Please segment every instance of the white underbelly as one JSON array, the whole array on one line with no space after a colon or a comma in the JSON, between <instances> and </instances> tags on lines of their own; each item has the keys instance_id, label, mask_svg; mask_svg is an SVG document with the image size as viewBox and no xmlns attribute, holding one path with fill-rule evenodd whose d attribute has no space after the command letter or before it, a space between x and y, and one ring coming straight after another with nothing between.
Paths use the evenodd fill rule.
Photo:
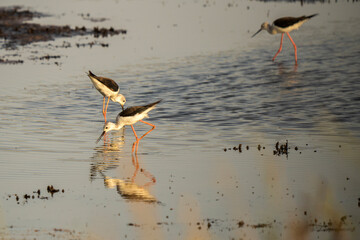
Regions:
<instances>
[{"instance_id":1,"label":"white underbelly","mask_svg":"<svg viewBox=\"0 0 360 240\"><path fill-rule=\"evenodd\" d=\"M96 80L93 80L93 78L90 78L94 86L103 96L110 97L116 96L116 93L115 93L108 88L103 84L100 82Z\"/></svg>"},{"instance_id":2,"label":"white underbelly","mask_svg":"<svg viewBox=\"0 0 360 240\"><path fill-rule=\"evenodd\" d=\"M140 120L141 120L148 117L148 115L146 114L137 114L137 115L129 117L119 117L121 118L121 122L125 124L123 125L132 125L139 121Z\"/></svg>"}]
</instances>

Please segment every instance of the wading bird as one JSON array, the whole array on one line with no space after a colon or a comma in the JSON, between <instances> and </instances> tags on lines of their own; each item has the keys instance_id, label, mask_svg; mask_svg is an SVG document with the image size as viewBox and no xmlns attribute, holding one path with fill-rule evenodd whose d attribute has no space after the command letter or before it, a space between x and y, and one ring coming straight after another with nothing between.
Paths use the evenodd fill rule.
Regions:
<instances>
[{"instance_id":1,"label":"wading bird","mask_svg":"<svg viewBox=\"0 0 360 240\"><path fill-rule=\"evenodd\" d=\"M261 28L251 37L253 37L259 33L260 31L265 30L269 32L270 34L274 34L281 33L281 38L280 47L276 54L275 55L272 60L274 61L278 54L281 53L284 34L285 32L292 43L294 47L295 57L295 64L297 64L297 48L293 40L290 36L289 32L299 28L301 25L311 18L319 14L314 14L309 16L293 17L286 17L280 18L274 21L272 25L271 26L268 22L264 22L261 26Z\"/></svg>"},{"instance_id":2,"label":"wading bird","mask_svg":"<svg viewBox=\"0 0 360 240\"><path fill-rule=\"evenodd\" d=\"M134 150L135 145L138 145L139 141L149 133L155 129L155 125L152 124L144 121L142 119L150 117L147 115L150 111L154 109L157 104L161 102L161 100L157 100L159 101L142 106L135 106L127 108L118 114L117 118L116 119L116 123L108 122L105 123L102 134L100 136L97 140L96 143L98 143L105 133L110 131L113 130L120 130L123 126L130 125L132 129L135 136L136 140L133 145L133 152ZM151 129L141 137L139 139L138 137L133 126L138 121L142 122L151 126L152 126L152 129Z\"/></svg>"},{"instance_id":3,"label":"wading bird","mask_svg":"<svg viewBox=\"0 0 360 240\"><path fill-rule=\"evenodd\" d=\"M115 81L111 79L98 76L97 76L90 71L89 70L88 76L92 82L95 88L104 96L103 103L103 114L105 122L106 124L106 115L109 102L110 98L113 102L118 102L121 106L124 111L124 105L126 101L125 97L121 94L118 93L120 89L118 85ZM105 98L108 97L107 103L105 108Z\"/></svg>"}]
</instances>

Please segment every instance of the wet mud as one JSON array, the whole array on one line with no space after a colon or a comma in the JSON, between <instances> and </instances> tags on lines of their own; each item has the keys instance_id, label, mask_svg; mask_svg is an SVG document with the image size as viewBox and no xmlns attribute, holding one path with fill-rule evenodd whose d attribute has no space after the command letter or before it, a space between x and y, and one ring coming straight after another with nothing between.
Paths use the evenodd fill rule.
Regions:
<instances>
[{"instance_id":1,"label":"wet mud","mask_svg":"<svg viewBox=\"0 0 360 240\"><path fill-rule=\"evenodd\" d=\"M60 37L68 37L68 38L81 35L82 36L88 35L97 38L104 38L127 33L127 30L123 29L115 29L112 27L108 28L100 27L88 28L83 26L72 28L67 25L60 26L54 25L44 25L26 22L35 18L40 18L48 15L39 12L24 10L18 6L14 7L4 7L0 8L0 37L3 41L0 47L0 49L13 50L32 43L52 41ZM64 42L64 44L59 46L54 46L57 48L66 48L76 46L76 47L85 46L94 46L109 47L109 44L96 41L92 41L88 43L77 43L73 45L69 43ZM24 59L9 59L5 56L0 56L0 64L20 64L24 62ZM103 22L99 20L90 18L89 17L89 21L96 22ZM38 57L42 60L47 60L50 58L44 58Z\"/></svg>"},{"instance_id":2,"label":"wet mud","mask_svg":"<svg viewBox=\"0 0 360 240\"><path fill-rule=\"evenodd\" d=\"M198 221L194 221L184 222L189 228L193 228L199 231L205 230L206 231L211 231L230 232L235 231L239 229L262 229L264 230L269 229L276 228L280 226L287 228L282 222L275 219L270 222L248 223L243 220L237 219L216 219L218 218L209 219L209 218ZM343 216L339 219L330 219L326 221L320 222L315 218L311 219L311 218L302 220L301 224L294 226L288 226L300 230L300 228L308 232L351 232L355 231L355 224L352 220L352 215ZM154 226L150 226L146 224L140 224L132 222L126 224L130 227L141 228L146 228L151 227L155 229L159 227L164 227L168 228L175 224L171 221L161 221L154 223Z\"/></svg>"},{"instance_id":3,"label":"wet mud","mask_svg":"<svg viewBox=\"0 0 360 240\"><path fill-rule=\"evenodd\" d=\"M20 64L24 62L25 61L18 59L20 60L13 60L0 58L0 64Z\"/></svg>"},{"instance_id":4,"label":"wet mud","mask_svg":"<svg viewBox=\"0 0 360 240\"><path fill-rule=\"evenodd\" d=\"M25 230L11 225L4 229L0 228L0 240L28 239L79 239L77 240L84 239L97 239L89 234L82 231L73 230L64 228L58 228L46 229L38 228Z\"/></svg>"}]
</instances>

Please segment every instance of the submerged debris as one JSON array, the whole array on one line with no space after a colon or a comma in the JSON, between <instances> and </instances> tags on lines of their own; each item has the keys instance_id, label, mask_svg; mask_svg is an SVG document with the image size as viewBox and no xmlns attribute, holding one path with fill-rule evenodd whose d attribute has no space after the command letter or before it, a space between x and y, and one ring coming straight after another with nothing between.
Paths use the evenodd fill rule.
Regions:
<instances>
[{"instance_id":1,"label":"submerged debris","mask_svg":"<svg viewBox=\"0 0 360 240\"><path fill-rule=\"evenodd\" d=\"M40 57L39 60L44 60L57 59L61 57L62 56L56 55L47 55Z\"/></svg>"},{"instance_id":2,"label":"submerged debris","mask_svg":"<svg viewBox=\"0 0 360 240\"><path fill-rule=\"evenodd\" d=\"M79 15L85 20L92 22L103 22L109 20L106 18L100 18L90 17L90 14L89 13L85 14L83 14L83 13Z\"/></svg>"},{"instance_id":3,"label":"submerged debris","mask_svg":"<svg viewBox=\"0 0 360 240\"><path fill-rule=\"evenodd\" d=\"M93 32L95 38L98 38L99 36L103 37L107 37L109 35L111 36L121 34L126 34L127 32L128 31L123 29L115 30L114 28L110 27L109 29L103 28L94 27Z\"/></svg>"},{"instance_id":4,"label":"submerged debris","mask_svg":"<svg viewBox=\"0 0 360 240\"><path fill-rule=\"evenodd\" d=\"M129 226L140 227L140 225L135 223L128 223L127 225Z\"/></svg>"},{"instance_id":5,"label":"submerged debris","mask_svg":"<svg viewBox=\"0 0 360 240\"><path fill-rule=\"evenodd\" d=\"M4 59L0 58L0 64L21 64L25 61L18 59L20 60L14 60Z\"/></svg>"},{"instance_id":6,"label":"submerged debris","mask_svg":"<svg viewBox=\"0 0 360 240\"><path fill-rule=\"evenodd\" d=\"M326 222L320 223L319 224L317 219L314 219L314 222L309 223L308 225L312 231L323 232L330 232L335 231L333 232L347 231L351 232L355 231L355 228L352 223L348 222L347 219L352 217L351 215L343 216L339 219L332 220L330 219Z\"/></svg>"},{"instance_id":7,"label":"submerged debris","mask_svg":"<svg viewBox=\"0 0 360 240\"><path fill-rule=\"evenodd\" d=\"M284 155L288 155L288 141L287 139L285 144L281 144L281 146L279 142L278 141L275 145L275 150L273 150L273 154L276 155L280 156L281 155L286 154Z\"/></svg>"},{"instance_id":8,"label":"submerged debris","mask_svg":"<svg viewBox=\"0 0 360 240\"><path fill-rule=\"evenodd\" d=\"M251 225L252 228L268 228L266 227L271 228L272 227L271 223L261 223L257 224Z\"/></svg>"},{"instance_id":9,"label":"submerged debris","mask_svg":"<svg viewBox=\"0 0 360 240\"><path fill-rule=\"evenodd\" d=\"M78 48L83 47L87 47L87 46L91 48L94 46L109 47L109 44L95 41L91 41L93 42L83 43L76 43L76 47Z\"/></svg>"},{"instance_id":10,"label":"submerged debris","mask_svg":"<svg viewBox=\"0 0 360 240\"><path fill-rule=\"evenodd\" d=\"M273 150L272 151L273 155L278 155L276 156L284 155L288 156L290 147L287 139L286 142L282 144L278 141L275 145L275 149ZM239 153L242 153L242 144L237 145L239 146L229 147L223 148L224 152L231 151L229 150L239 151ZM258 144L256 147L259 152L264 152L261 150L265 150L266 148L267 147L260 145L262 144ZM250 150L250 146L246 144L245 148L246 150ZM298 151L300 147L296 146L294 148L295 151ZM261 156L265 155L263 154L265 153L261 153ZM317 150L314 150L314 152L317 152ZM300 155L303 152L299 152ZM305 145L308 146L308 144Z\"/></svg>"},{"instance_id":11,"label":"submerged debris","mask_svg":"<svg viewBox=\"0 0 360 240\"><path fill-rule=\"evenodd\" d=\"M27 194L26 192L23 196L23 200L24 201L20 202L21 199L18 194L8 194L8 196L7 200L14 196L17 203L18 204L22 203L23 204L28 203L28 200L31 199L35 199L35 198L43 200L48 200L49 198L49 196L47 196L41 195L41 192L39 188L38 190L34 191L32 191L32 194ZM60 190L61 189L56 189L52 186L54 185L50 185L48 186L47 187L47 192L51 194L51 197L53 197L54 193L60 192ZM61 191L63 193L66 191L63 189ZM33 194L37 194L37 198L35 195Z\"/></svg>"},{"instance_id":12,"label":"submerged debris","mask_svg":"<svg viewBox=\"0 0 360 240\"><path fill-rule=\"evenodd\" d=\"M61 190L57 189L56 189L52 186L54 185L49 185L47 188L47 192L51 194L52 197L53 195L53 194L58 192Z\"/></svg>"}]
</instances>

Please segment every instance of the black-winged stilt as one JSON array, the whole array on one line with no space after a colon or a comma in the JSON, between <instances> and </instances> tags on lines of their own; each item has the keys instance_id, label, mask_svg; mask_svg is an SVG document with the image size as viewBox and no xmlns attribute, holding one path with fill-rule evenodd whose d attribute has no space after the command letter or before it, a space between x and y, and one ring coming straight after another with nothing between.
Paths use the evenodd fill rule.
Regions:
<instances>
[{"instance_id":1,"label":"black-winged stilt","mask_svg":"<svg viewBox=\"0 0 360 240\"><path fill-rule=\"evenodd\" d=\"M295 62L297 65L297 48L294 42L290 36L289 32L299 28L301 25L311 18L319 14L314 14L309 16L293 17L286 17L280 18L274 21L272 25L271 26L268 22L264 22L261 26L261 28L251 37L253 37L259 33L260 31L265 30L269 32L270 34L274 34L281 33L281 40L279 49L275 55L272 60L274 61L278 54L281 53L284 34L285 32L294 46L295 58Z\"/></svg>"},{"instance_id":2,"label":"black-winged stilt","mask_svg":"<svg viewBox=\"0 0 360 240\"><path fill-rule=\"evenodd\" d=\"M102 134L100 136L97 140L96 143L98 143L105 133L110 131L113 130L120 130L123 126L130 125L132 129L135 136L136 140L133 145L133 150L134 152L134 147L138 144L140 140L146 136L149 133L155 129L155 125L152 124L144 121L142 119L150 117L147 115L150 111L154 109L157 104L161 102L161 100L157 101L143 106L135 106L127 108L118 114L118 115L116 119L116 123L108 122L105 123ZM151 126L152 126L152 129L151 129L141 137L139 139L138 137L133 126L138 121L142 122Z\"/></svg>"},{"instance_id":3,"label":"black-winged stilt","mask_svg":"<svg viewBox=\"0 0 360 240\"><path fill-rule=\"evenodd\" d=\"M88 75L94 86L104 97L103 102L103 114L105 122L106 124L106 115L109 102L110 98L113 102L118 102L121 106L124 111L124 105L126 101L125 97L121 94L118 93L120 89L117 83L113 80L108 78L97 76L90 71L89 71ZM105 98L108 97L107 103L105 108Z\"/></svg>"}]
</instances>

